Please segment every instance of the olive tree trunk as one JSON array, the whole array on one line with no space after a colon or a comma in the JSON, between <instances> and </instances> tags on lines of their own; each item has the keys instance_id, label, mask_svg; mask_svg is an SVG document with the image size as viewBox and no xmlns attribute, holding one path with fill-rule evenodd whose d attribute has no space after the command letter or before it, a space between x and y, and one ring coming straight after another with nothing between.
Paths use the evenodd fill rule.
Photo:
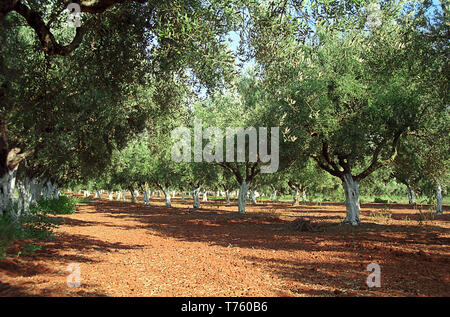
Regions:
<instances>
[{"instance_id":1,"label":"olive tree trunk","mask_svg":"<svg viewBox=\"0 0 450 317\"><path fill-rule=\"evenodd\" d=\"M199 199L200 191L200 187L196 187L198 188L193 188L192 194L193 198L193 208L197 209L200 208L200 197Z\"/></svg>"},{"instance_id":2,"label":"olive tree trunk","mask_svg":"<svg viewBox=\"0 0 450 317\"><path fill-rule=\"evenodd\" d=\"M167 207L171 207L171 200L169 188L165 188L163 191L163 192L165 199L165 206Z\"/></svg>"},{"instance_id":3,"label":"olive tree trunk","mask_svg":"<svg viewBox=\"0 0 450 317\"><path fill-rule=\"evenodd\" d=\"M10 170L0 178L0 215L2 215L12 207L14 198L14 193L16 180L17 168Z\"/></svg>"},{"instance_id":4,"label":"olive tree trunk","mask_svg":"<svg viewBox=\"0 0 450 317\"><path fill-rule=\"evenodd\" d=\"M240 186L238 197L238 213L243 214L247 213L246 212L246 202L247 194L249 186L245 181L243 181Z\"/></svg>"},{"instance_id":5,"label":"olive tree trunk","mask_svg":"<svg viewBox=\"0 0 450 317\"><path fill-rule=\"evenodd\" d=\"M440 185L438 185L436 191L437 204L436 213L437 215L441 215L443 214L442 203L443 199L442 194L442 190Z\"/></svg>"},{"instance_id":6,"label":"olive tree trunk","mask_svg":"<svg viewBox=\"0 0 450 317\"><path fill-rule=\"evenodd\" d=\"M415 199L415 194L413 188L411 186L407 186L408 192L408 200L410 205L414 205L416 204Z\"/></svg>"},{"instance_id":7,"label":"olive tree trunk","mask_svg":"<svg viewBox=\"0 0 450 317\"><path fill-rule=\"evenodd\" d=\"M130 190L131 198L132 203L136 203L137 199L136 201L137 196L136 198L136 192L134 190Z\"/></svg>"},{"instance_id":8,"label":"olive tree trunk","mask_svg":"<svg viewBox=\"0 0 450 317\"><path fill-rule=\"evenodd\" d=\"M295 190L293 205L296 206L300 205L299 204L299 190L297 187Z\"/></svg>"},{"instance_id":9,"label":"olive tree trunk","mask_svg":"<svg viewBox=\"0 0 450 317\"><path fill-rule=\"evenodd\" d=\"M254 191L251 189L249 189L249 192L251 200L253 205L256 205L257 203Z\"/></svg>"},{"instance_id":10,"label":"olive tree trunk","mask_svg":"<svg viewBox=\"0 0 450 317\"><path fill-rule=\"evenodd\" d=\"M344 174L342 177L342 182L344 189L345 194L346 216L344 223L348 223L354 226L361 224L360 217L359 190L359 182L353 178L351 174Z\"/></svg>"}]
</instances>

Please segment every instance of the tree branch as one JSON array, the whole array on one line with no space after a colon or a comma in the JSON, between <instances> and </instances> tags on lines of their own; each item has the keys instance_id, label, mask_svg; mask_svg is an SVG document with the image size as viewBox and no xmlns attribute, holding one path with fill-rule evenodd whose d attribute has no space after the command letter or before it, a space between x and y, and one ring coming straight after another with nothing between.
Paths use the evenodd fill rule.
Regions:
<instances>
[{"instance_id":1,"label":"tree branch","mask_svg":"<svg viewBox=\"0 0 450 317\"><path fill-rule=\"evenodd\" d=\"M50 55L57 55L66 56L78 47L81 43L85 32L86 32L85 28L81 27L77 28L75 36L71 43L65 46L58 44L54 36L50 31L50 29L44 22L37 12L30 9L19 1L18 1L14 7L14 10L25 18L30 27L32 27L37 35L42 46L44 52Z\"/></svg>"},{"instance_id":2,"label":"tree branch","mask_svg":"<svg viewBox=\"0 0 450 317\"><path fill-rule=\"evenodd\" d=\"M373 154L371 164L362 172L355 177L359 182L366 177L379 168L388 164L395 160L398 153L398 147L401 135L405 131L398 131L394 136L394 137L391 149L392 155L386 160L380 162L378 158L385 143L385 142L380 143L375 150Z\"/></svg>"}]
</instances>

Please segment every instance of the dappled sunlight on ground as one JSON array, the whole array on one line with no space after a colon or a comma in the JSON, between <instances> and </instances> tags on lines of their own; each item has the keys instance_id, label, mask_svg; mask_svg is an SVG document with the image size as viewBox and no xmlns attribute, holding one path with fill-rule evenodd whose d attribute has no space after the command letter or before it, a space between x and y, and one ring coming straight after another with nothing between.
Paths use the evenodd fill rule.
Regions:
<instances>
[{"instance_id":1,"label":"dappled sunlight on ground","mask_svg":"<svg viewBox=\"0 0 450 317\"><path fill-rule=\"evenodd\" d=\"M91 203L78 205L78 213L63 216L65 220L60 226L54 239L42 243L44 248L32 254L0 260L0 296L450 296L450 276L448 272L450 261L450 218L448 205L444 207L444 216L424 215L425 205L420 211L405 205L363 204L361 211L362 226L356 227L339 224L346 214L343 203L311 203L294 207L290 202L259 202L256 206L249 204L247 215L239 215L234 202L227 204L221 199L202 203L201 209L193 209L191 199L181 202L178 197L172 200L173 207L165 208L163 199L152 199L150 206L143 205L141 199L136 203L102 200L95 200ZM366 278L371 273L365 270L370 263L378 263L381 269L381 288L368 288ZM319 226L316 232L297 232L288 230L287 224L300 217ZM80 264L81 287L67 287L67 266L71 263Z\"/></svg>"}]
</instances>

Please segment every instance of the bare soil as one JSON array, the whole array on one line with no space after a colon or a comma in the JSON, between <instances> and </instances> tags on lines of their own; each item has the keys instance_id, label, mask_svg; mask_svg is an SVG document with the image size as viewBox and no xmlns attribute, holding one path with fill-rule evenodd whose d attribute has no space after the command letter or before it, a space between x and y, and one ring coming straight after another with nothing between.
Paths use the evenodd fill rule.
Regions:
<instances>
[{"instance_id":1,"label":"bare soil","mask_svg":"<svg viewBox=\"0 0 450 317\"><path fill-rule=\"evenodd\" d=\"M243 297L316 296L450 296L450 207L444 205L444 215L436 216L426 213L428 206L415 209L407 205L393 204L361 204L362 225L355 227L340 224L345 215L345 206L341 203L311 203L294 207L290 202L260 201L256 206L249 204L247 215L238 215L235 201L228 205L222 200L203 202L200 210L192 209L192 200L181 201L179 197L172 199L173 208L164 207L163 199L152 199L149 206L142 205L142 195L137 203L101 200L79 205L75 214L58 216L64 218L52 240L41 242L42 249L31 254L0 260L0 296L193 296ZM366 280L370 273L366 268L370 263L379 264L381 271L381 287L367 287ZM68 266L74 263L80 267L81 286L68 287Z\"/></svg>"}]
</instances>

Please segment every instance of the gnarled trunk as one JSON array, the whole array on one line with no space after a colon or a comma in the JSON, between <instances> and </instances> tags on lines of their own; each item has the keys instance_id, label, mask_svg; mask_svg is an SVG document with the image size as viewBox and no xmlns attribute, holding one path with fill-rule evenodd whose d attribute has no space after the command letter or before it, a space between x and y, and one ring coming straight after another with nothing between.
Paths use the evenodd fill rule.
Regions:
<instances>
[{"instance_id":1,"label":"gnarled trunk","mask_svg":"<svg viewBox=\"0 0 450 317\"><path fill-rule=\"evenodd\" d=\"M238 198L238 212L241 214L245 214L246 212L246 201L249 184L248 184L244 181L243 181L240 186Z\"/></svg>"},{"instance_id":2,"label":"gnarled trunk","mask_svg":"<svg viewBox=\"0 0 450 317\"><path fill-rule=\"evenodd\" d=\"M349 223L354 226L361 224L360 218L360 212L359 195L359 181L354 179L351 174L344 174L342 177L342 183L344 188L345 196L346 213L347 213L344 223Z\"/></svg>"}]
</instances>

